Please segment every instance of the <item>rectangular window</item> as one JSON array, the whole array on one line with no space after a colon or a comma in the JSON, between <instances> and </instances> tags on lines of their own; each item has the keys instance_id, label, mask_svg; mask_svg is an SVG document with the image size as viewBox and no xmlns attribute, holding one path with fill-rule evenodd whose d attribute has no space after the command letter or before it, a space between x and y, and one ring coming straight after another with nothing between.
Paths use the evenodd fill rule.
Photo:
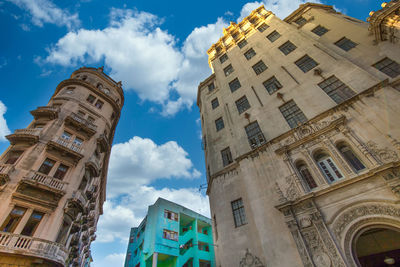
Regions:
<instances>
[{"instance_id":1,"label":"rectangular window","mask_svg":"<svg viewBox=\"0 0 400 267\"><path fill-rule=\"evenodd\" d=\"M258 121L255 121L246 126L245 129L248 139L250 145L252 149L253 149L260 146L265 143L265 139L263 134L257 122Z\"/></svg>"},{"instance_id":2,"label":"rectangular window","mask_svg":"<svg viewBox=\"0 0 400 267\"><path fill-rule=\"evenodd\" d=\"M134 239L134 236L130 236L129 243L133 243Z\"/></svg>"},{"instance_id":3,"label":"rectangular window","mask_svg":"<svg viewBox=\"0 0 400 267\"><path fill-rule=\"evenodd\" d=\"M33 236L33 235L39 224L44 214L43 213L34 211L25 225L21 233L22 235L29 236Z\"/></svg>"},{"instance_id":4,"label":"rectangular window","mask_svg":"<svg viewBox=\"0 0 400 267\"><path fill-rule=\"evenodd\" d=\"M343 38L336 42L335 45L346 51L348 51L357 46L358 45L349 39L345 37L343 37Z\"/></svg>"},{"instance_id":5,"label":"rectangular window","mask_svg":"<svg viewBox=\"0 0 400 267\"><path fill-rule=\"evenodd\" d=\"M163 229L163 238L164 238L169 240L178 241L178 233L174 231L166 230L168 229Z\"/></svg>"},{"instance_id":6,"label":"rectangular window","mask_svg":"<svg viewBox=\"0 0 400 267\"><path fill-rule=\"evenodd\" d=\"M302 26L306 24L307 22L307 20L303 17L301 17L297 19L296 18L295 23L298 24L300 26Z\"/></svg>"},{"instance_id":7,"label":"rectangular window","mask_svg":"<svg viewBox=\"0 0 400 267\"><path fill-rule=\"evenodd\" d=\"M307 55L305 55L297 61L294 63L305 73L312 69L318 65L318 63L312 59L312 58Z\"/></svg>"},{"instance_id":8,"label":"rectangular window","mask_svg":"<svg viewBox=\"0 0 400 267\"><path fill-rule=\"evenodd\" d=\"M269 79L263 82L263 84L266 89L270 95L272 94L281 88L282 88L282 86L278 80L274 76Z\"/></svg>"},{"instance_id":9,"label":"rectangular window","mask_svg":"<svg viewBox=\"0 0 400 267\"><path fill-rule=\"evenodd\" d=\"M81 117L83 117L81 118L85 117L86 114L82 111L80 109L77 114Z\"/></svg>"},{"instance_id":10,"label":"rectangular window","mask_svg":"<svg viewBox=\"0 0 400 267\"><path fill-rule=\"evenodd\" d=\"M237 43L239 44L237 44L239 48L242 48L247 45L247 40L245 39L239 42Z\"/></svg>"},{"instance_id":11,"label":"rectangular window","mask_svg":"<svg viewBox=\"0 0 400 267\"><path fill-rule=\"evenodd\" d=\"M170 219L171 220L178 221L178 214L174 212L168 210L164 210L164 218Z\"/></svg>"},{"instance_id":12,"label":"rectangular window","mask_svg":"<svg viewBox=\"0 0 400 267\"><path fill-rule=\"evenodd\" d=\"M75 137L74 142L73 140L74 145L79 146L81 146L83 142L83 139L79 138L80 137Z\"/></svg>"},{"instance_id":13,"label":"rectangular window","mask_svg":"<svg viewBox=\"0 0 400 267\"><path fill-rule=\"evenodd\" d=\"M297 48L294 44L289 41L287 41L287 42L280 46L279 48L282 53L286 55L287 55L293 51Z\"/></svg>"},{"instance_id":14,"label":"rectangular window","mask_svg":"<svg viewBox=\"0 0 400 267\"><path fill-rule=\"evenodd\" d=\"M334 76L332 76L317 85L326 93L338 104L354 96L355 94L356 93L352 90L350 88L337 78Z\"/></svg>"},{"instance_id":15,"label":"rectangular window","mask_svg":"<svg viewBox=\"0 0 400 267\"><path fill-rule=\"evenodd\" d=\"M257 29L259 30L257 31L263 32L270 27L266 24L264 23L262 23Z\"/></svg>"},{"instance_id":16,"label":"rectangular window","mask_svg":"<svg viewBox=\"0 0 400 267\"><path fill-rule=\"evenodd\" d=\"M235 102L238 110L239 114L243 113L245 111L250 108L250 105L247 98L245 97L247 96L244 96L242 97Z\"/></svg>"},{"instance_id":17,"label":"rectangular window","mask_svg":"<svg viewBox=\"0 0 400 267\"><path fill-rule=\"evenodd\" d=\"M95 105L96 108L101 109L104 104L105 103L100 100L97 100L97 101Z\"/></svg>"},{"instance_id":18,"label":"rectangular window","mask_svg":"<svg viewBox=\"0 0 400 267\"><path fill-rule=\"evenodd\" d=\"M48 158L46 158L44 162L42 164L38 171L38 172L42 173L46 175L48 175L53 166L54 166L55 162L55 161Z\"/></svg>"},{"instance_id":19,"label":"rectangular window","mask_svg":"<svg viewBox=\"0 0 400 267\"><path fill-rule=\"evenodd\" d=\"M241 86L240 82L238 78L236 78L230 82L229 81L229 85L231 92L233 92L240 88Z\"/></svg>"},{"instance_id":20,"label":"rectangular window","mask_svg":"<svg viewBox=\"0 0 400 267\"><path fill-rule=\"evenodd\" d=\"M217 132L224 128L224 122L222 117L218 118L216 121L215 119L216 130Z\"/></svg>"},{"instance_id":21,"label":"rectangular window","mask_svg":"<svg viewBox=\"0 0 400 267\"><path fill-rule=\"evenodd\" d=\"M65 130L61 136L61 138L65 139L63 140L69 141L71 138L72 134L71 134L67 132Z\"/></svg>"},{"instance_id":22,"label":"rectangular window","mask_svg":"<svg viewBox=\"0 0 400 267\"><path fill-rule=\"evenodd\" d=\"M88 116L87 120L92 123L95 121L95 118L91 116ZM113 119L113 115L112 114L111 119ZM113 113L114 115L115 117L115 113Z\"/></svg>"},{"instance_id":23,"label":"rectangular window","mask_svg":"<svg viewBox=\"0 0 400 267\"><path fill-rule=\"evenodd\" d=\"M228 61L228 57L227 54L222 54L224 55L221 55L219 59L221 64L224 63L227 59Z\"/></svg>"},{"instance_id":24,"label":"rectangular window","mask_svg":"<svg viewBox=\"0 0 400 267\"><path fill-rule=\"evenodd\" d=\"M237 227L247 224L247 222L244 207L242 199L241 198L237 200L231 202L232 209L235 225Z\"/></svg>"},{"instance_id":25,"label":"rectangular window","mask_svg":"<svg viewBox=\"0 0 400 267\"><path fill-rule=\"evenodd\" d=\"M54 175L52 176L55 178L62 180L67 172L68 171L68 167L66 165L60 164L57 169Z\"/></svg>"},{"instance_id":26,"label":"rectangular window","mask_svg":"<svg viewBox=\"0 0 400 267\"><path fill-rule=\"evenodd\" d=\"M225 76L229 76L234 70L231 64L229 65L228 66L224 68L224 72Z\"/></svg>"},{"instance_id":27,"label":"rectangular window","mask_svg":"<svg viewBox=\"0 0 400 267\"><path fill-rule=\"evenodd\" d=\"M256 55L256 53L253 48L251 48L245 52L244 55L245 56L247 60L249 60Z\"/></svg>"},{"instance_id":28,"label":"rectangular window","mask_svg":"<svg viewBox=\"0 0 400 267\"><path fill-rule=\"evenodd\" d=\"M321 36L325 34L327 31L328 33L328 29L320 25L319 25L313 29L312 32L319 36Z\"/></svg>"},{"instance_id":29,"label":"rectangular window","mask_svg":"<svg viewBox=\"0 0 400 267\"><path fill-rule=\"evenodd\" d=\"M212 109L214 109L218 107L219 105L218 98L216 98L211 101Z\"/></svg>"},{"instance_id":30,"label":"rectangular window","mask_svg":"<svg viewBox=\"0 0 400 267\"><path fill-rule=\"evenodd\" d=\"M276 30L274 31L266 37L272 42L276 41L281 35Z\"/></svg>"},{"instance_id":31,"label":"rectangular window","mask_svg":"<svg viewBox=\"0 0 400 267\"><path fill-rule=\"evenodd\" d=\"M390 77L393 78L398 76L399 74L400 76L400 64L386 57L382 60L374 64L373 66Z\"/></svg>"},{"instance_id":32,"label":"rectangular window","mask_svg":"<svg viewBox=\"0 0 400 267\"><path fill-rule=\"evenodd\" d=\"M10 213L6 219L1 227L0 231L6 232L10 232L12 233L15 229L23 216L25 214L26 210L27 209L15 206Z\"/></svg>"},{"instance_id":33,"label":"rectangular window","mask_svg":"<svg viewBox=\"0 0 400 267\"><path fill-rule=\"evenodd\" d=\"M208 86L208 88L209 92L213 91L215 88L215 84L214 83L210 83Z\"/></svg>"},{"instance_id":34,"label":"rectangular window","mask_svg":"<svg viewBox=\"0 0 400 267\"><path fill-rule=\"evenodd\" d=\"M6 164L13 164L18 160L21 155L22 155L23 151L10 151L9 153L8 151L7 159L5 163Z\"/></svg>"},{"instance_id":35,"label":"rectangular window","mask_svg":"<svg viewBox=\"0 0 400 267\"><path fill-rule=\"evenodd\" d=\"M252 67L256 74L258 75L260 74L267 69L267 67L261 59L259 62L258 62L254 65Z\"/></svg>"},{"instance_id":36,"label":"rectangular window","mask_svg":"<svg viewBox=\"0 0 400 267\"><path fill-rule=\"evenodd\" d=\"M223 165L224 167L232 163L233 161L231 152L229 147L226 148L221 151L221 153Z\"/></svg>"},{"instance_id":37,"label":"rectangular window","mask_svg":"<svg viewBox=\"0 0 400 267\"><path fill-rule=\"evenodd\" d=\"M88 103L93 104L96 98L94 98L96 97L90 94L87 98L87 100L86 98L87 102L90 102Z\"/></svg>"},{"instance_id":38,"label":"rectangular window","mask_svg":"<svg viewBox=\"0 0 400 267\"><path fill-rule=\"evenodd\" d=\"M298 107L295 102L291 100L279 108L282 114L288 123L291 128L294 128L298 126L307 121L307 119L303 113Z\"/></svg>"}]
</instances>

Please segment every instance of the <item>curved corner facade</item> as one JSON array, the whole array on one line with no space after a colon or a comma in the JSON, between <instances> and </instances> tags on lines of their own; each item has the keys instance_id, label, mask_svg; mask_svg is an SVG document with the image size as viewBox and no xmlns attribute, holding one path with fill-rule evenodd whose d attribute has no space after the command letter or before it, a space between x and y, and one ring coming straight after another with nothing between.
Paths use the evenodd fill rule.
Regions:
<instances>
[{"instance_id":1,"label":"curved corner facade","mask_svg":"<svg viewBox=\"0 0 400 267\"><path fill-rule=\"evenodd\" d=\"M90 245L95 238L96 227L105 199L107 170L114 133L124 101L122 86L103 73L103 68L84 68L75 71L70 78L61 82L57 87L47 106L40 106L31 111L34 120L26 128L17 130L6 137L10 142L10 146L0 157L0 248L0 265L11 264L22 266L83 266L91 258Z\"/></svg>"},{"instance_id":2,"label":"curved corner facade","mask_svg":"<svg viewBox=\"0 0 400 267\"><path fill-rule=\"evenodd\" d=\"M372 13L368 23L339 13L330 6L309 3L302 5L283 21L262 7L255 10L240 23L233 23L225 29L223 37L207 51L213 74L199 85L197 103L200 109L207 176L217 266L368 266L363 263L377 261L376 266L384 262L400 262L400 242L391 240L400 240L400 126L400 89L399 0L383 4L382 10ZM392 244L383 248L366 241L375 239L381 244Z\"/></svg>"}]
</instances>

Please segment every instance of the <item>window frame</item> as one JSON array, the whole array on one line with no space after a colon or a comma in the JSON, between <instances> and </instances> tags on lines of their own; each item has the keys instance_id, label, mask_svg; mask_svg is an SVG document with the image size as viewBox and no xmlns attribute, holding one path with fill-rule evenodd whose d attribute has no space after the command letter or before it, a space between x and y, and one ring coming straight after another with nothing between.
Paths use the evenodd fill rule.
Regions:
<instances>
[{"instance_id":1,"label":"window frame","mask_svg":"<svg viewBox=\"0 0 400 267\"><path fill-rule=\"evenodd\" d=\"M302 111L298 106L294 100L292 100L288 101L279 107L279 110L291 129L293 129L303 124L308 121L307 117L305 115ZM286 111L290 111L289 113L285 113L283 112L288 112ZM285 110L281 109L285 108Z\"/></svg>"},{"instance_id":2,"label":"window frame","mask_svg":"<svg viewBox=\"0 0 400 267\"><path fill-rule=\"evenodd\" d=\"M390 57L386 57L372 65L375 68L386 75L392 78L395 78L400 75L400 64L396 61L389 58ZM377 65L384 63L382 62L389 61L389 63L383 66L380 66L380 67ZM390 66L393 65L394 65L394 69L393 67L387 67ZM396 75L392 75L393 72Z\"/></svg>"},{"instance_id":3,"label":"window frame","mask_svg":"<svg viewBox=\"0 0 400 267\"><path fill-rule=\"evenodd\" d=\"M304 72L302 73L306 73L308 72L320 64L317 62L311 57L306 54L307 55L302 56L301 58L294 62L297 67L301 70Z\"/></svg>"},{"instance_id":4,"label":"window frame","mask_svg":"<svg viewBox=\"0 0 400 267\"><path fill-rule=\"evenodd\" d=\"M345 101L355 96L356 94L353 90L344 83L334 75L333 75L318 84L319 87L337 104L343 103Z\"/></svg>"},{"instance_id":5,"label":"window frame","mask_svg":"<svg viewBox=\"0 0 400 267\"><path fill-rule=\"evenodd\" d=\"M347 52L356 47L358 44L354 42L351 39L344 37L342 38L336 42L334 44L338 47Z\"/></svg>"},{"instance_id":6,"label":"window frame","mask_svg":"<svg viewBox=\"0 0 400 267\"><path fill-rule=\"evenodd\" d=\"M246 39L244 39L240 41L237 43L237 46L241 49L247 45L248 43Z\"/></svg>"},{"instance_id":7,"label":"window frame","mask_svg":"<svg viewBox=\"0 0 400 267\"><path fill-rule=\"evenodd\" d=\"M297 49L297 46L292 43L292 42L288 40L288 41L283 44L280 47L279 45L279 49L285 56L289 55L292 52Z\"/></svg>"},{"instance_id":8,"label":"window frame","mask_svg":"<svg viewBox=\"0 0 400 267\"><path fill-rule=\"evenodd\" d=\"M234 72L234 68L233 68L232 64L230 64L223 69L223 70L226 77L227 77Z\"/></svg>"},{"instance_id":9,"label":"window frame","mask_svg":"<svg viewBox=\"0 0 400 267\"><path fill-rule=\"evenodd\" d=\"M272 77L263 82L263 85L265 89L266 89L270 96L271 95L273 94L283 87L279 81L275 76L272 76ZM272 90L269 90L270 89Z\"/></svg>"},{"instance_id":10,"label":"window frame","mask_svg":"<svg viewBox=\"0 0 400 267\"><path fill-rule=\"evenodd\" d=\"M258 123L257 121L253 121L244 127L249 144L252 150L253 149L254 149L261 146L266 143L266 140L261 128Z\"/></svg>"},{"instance_id":11,"label":"window frame","mask_svg":"<svg viewBox=\"0 0 400 267\"><path fill-rule=\"evenodd\" d=\"M219 106L219 102L217 97L212 100L211 101L211 106L213 110L217 108Z\"/></svg>"},{"instance_id":12,"label":"window frame","mask_svg":"<svg viewBox=\"0 0 400 267\"><path fill-rule=\"evenodd\" d=\"M223 129L225 128L223 117L222 116L218 118L215 121L216 131L218 132Z\"/></svg>"},{"instance_id":13,"label":"window frame","mask_svg":"<svg viewBox=\"0 0 400 267\"><path fill-rule=\"evenodd\" d=\"M227 54L225 53L219 57L220 64L222 64L228 60L229 58Z\"/></svg>"},{"instance_id":14,"label":"window frame","mask_svg":"<svg viewBox=\"0 0 400 267\"><path fill-rule=\"evenodd\" d=\"M241 89L241 84L239 79L238 78L237 76L235 79L231 80L228 84L230 89L232 93L239 89L240 87Z\"/></svg>"},{"instance_id":15,"label":"window frame","mask_svg":"<svg viewBox=\"0 0 400 267\"><path fill-rule=\"evenodd\" d=\"M264 21L260 26L257 27L257 30L262 33L263 32L269 28L270 26L265 23Z\"/></svg>"},{"instance_id":16,"label":"window frame","mask_svg":"<svg viewBox=\"0 0 400 267\"><path fill-rule=\"evenodd\" d=\"M232 214L234 219L235 228L245 225L248 223L247 221L244 204L242 198L240 198L233 201L231 201Z\"/></svg>"},{"instance_id":17,"label":"window frame","mask_svg":"<svg viewBox=\"0 0 400 267\"><path fill-rule=\"evenodd\" d=\"M248 110L251 106L246 96L247 95L242 96L242 97L235 101L236 106L239 113L239 115Z\"/></svg>"},{"instance_id":18,"label":"window frame","mask_svg":"<svg viewBox=\"0 0 400 267\"><path fill-rule=\"evenodd\" d=\"M230 165L232 162L233 164L233 159L232 154L230 150L230 148L229 146L227 147L222 150L221 151L221 155L223 166L224 167Z\"/></svg>"},{"instance_id":19,"label":"window frame","mask_svg":"<svg viewBox=\"0 0 400 267\"><path fill-rule=\"evenodd\" d=\"M266 37L271 43L275 42L277 40L281 37L281 34L276 30L275 30L268 35Z\"/></svg>"},{"instance_id":20,"label":"window frame","mask_svg":"<svg viewBox=\"0 0 400 267\"><path fill-rule=\"evenodd\" d=\"M248 60L249 60L255 56L256 54L255 50L252 48L248 49L244 54L245 58Z\"/></svg>"},{"instance_id":21,"label":"window frame","mask_svg":"<svg viewBox=\"0 0 400 267\"><path fill-rule=\"evenodd\" d=\"M262 73L269 68L268 67L261 59L260 61L259 61L252 66L252 68L256 74L256 75L260 75Z\"/></svg>"},{"instance_id":22,"label":"window frame","mask_svg":"<svg viewBox=\"0 0 400 267\"><path fill-rule=\"evenodd\" d=\"M321 25L316 26L313 30L312 28L311 32L312 32L318 36L320 36L320 37L326 34L326 33L330 30L325 27Z\"/></svg>"}]
</instances>

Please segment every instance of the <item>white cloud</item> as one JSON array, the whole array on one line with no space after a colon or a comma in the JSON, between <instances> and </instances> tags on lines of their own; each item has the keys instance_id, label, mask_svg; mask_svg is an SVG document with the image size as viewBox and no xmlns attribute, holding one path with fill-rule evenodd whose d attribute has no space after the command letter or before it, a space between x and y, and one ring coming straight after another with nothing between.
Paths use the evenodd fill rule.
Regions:
<instances>
[{"instance_id":1,"label":"white cloud","mask_svg":"<svg viewBox=\"0 0 400 267\"><path fill-rule=\"evenodd\" d=\"M123 253L114 253L106 256L101 262L97 262L95 258L94 261L91 265L92 266L97 267L101 267L120 266L124 266L125 256L125 254Z\"/></svg>"},{"instance_id":2,"label":"white cloud","mask_svg":"<svg viewBox=\"0 0 400 267\"><path fill-rule=\"evenodd\" d=\"M157 145L151 140L138 137L134 137L127 142L114 145L111 153L107 186L107 201L104 205L104 214L100 217L96 242L105 243L119 241L125 242L129 236L130 228L138 225L143 219L147 212L148 206L153 204L160 197L170 200L209 217L210 213L209 208L208 198L204 195L196 188L181 188L177 189L167 188L158 189L151 185L155 181L159 179L172 178L194 179L200 176L199 171L195 169L186 151L175 142L171 141L161 145Z\"/></svg>"},{"instance_id":3,"label":"white cloud","mask_svg":"<svg viewBox=\"0 0 400 267\"><path fill-rule=\"evenodd\" d=\"M104 205L104 213L99 219L96 243L105 243L118 241L126 243L128 239L131 226L132 227L138 226L145 216L147 214L148 206L152 205L160 197L179 204L194 211L209 217L210 215L208 197L200 193L197 188L187 188L175 189L165 188L158 190L151 186L137 185L135 189L129 195L125 195L117 205L116 200L108 200Z\"/></svg>"},{"instance_id":4,"label":"white cloud","mask_svg":"<svg viewBox=\"0 0 400 267\"><path fill-rule=\"evenodd\" d=\"M6 114L7 108L0 100L0 142L5 141L7 141L6 140L5 136L11 133L7 125L7 123L4 117L5 112Z\"/></svg>"},{"instance_id":5,"label":"white cloud","mask_svg":"<svg viewBox=\"0 0 400 267\"><path fill-rule=\"evenodd\" d=\"M281 19L283 19L299 7L299 5L306 3L310 1L302 0L282 0L278 1L274 0L265 0L261 1L258 1L246 3L242 8L240 14L240 18L239 16L238 21L241 21L244 17L248 16L251 12L252 11L262 5L264 5L267 10L271 11L277 16ZM318 3L322 3L318 0L314 0L311 2Z\"/></svg>"},{"instance_id":6,"label":"white cloud","mask_svg":"<svg viewBox=\"0 0 400 267\"><path fill-rule=\"evenodd\" d=\"M30 14L32 18L32 23L37 26L42 27L46 23L54 24L58 26L65 26L69 29L75 28L80 25L80 21L77 14L70 14L69 12L58 7L50 0L7 0L13 3L22 9L27 10ZM24 31L28 27L24 24L21 25L24 26Z\"/></svg>"},{"instance_id":7,"label":"white cloud","mask_svg":"<svg viewBox=\"0 0 400 267\"><path fill-rule=\"evenodd\" d=\"M160 145L155 144L152 140L135 136L127 142L114 145L112 149L109 168L108 188L107 193L110 198L120 194L127 194L135 191L139 185L147 185L158 179L180 178L189 179L199 178L200 172L194 168L191 160L187 157L188 153L174 141L170 141L164 144Z\"/></svg>"},{"instance_id":8,"label":"white cloud","mask_svg":"<svg viewBox=\"0 0 400 267\"><path fill-rule=\"evenodd\" d=\"M184 107L190 108L195 100L198 84L211 73L207 63L207 57L206 50L216 41L222 33L222 28L227 25L222 19L218 19L216 23L194 29L185 41L181 49L177 49L177 38L161 28L162 20L153 14L131 10L111 9L109 26L100 30L88 30L82 29L76 32L70 32L60 39L55 45L48 49L49 55L41 62L58 64L67 66L80 64L84 62L92 64L104 60L105 64L111 71L110 75L116 80L122 80L125 89L135 91L141 99L155 102L163 107L163 115L168 116L174 114Z\"/></svg>"}]
</instances>

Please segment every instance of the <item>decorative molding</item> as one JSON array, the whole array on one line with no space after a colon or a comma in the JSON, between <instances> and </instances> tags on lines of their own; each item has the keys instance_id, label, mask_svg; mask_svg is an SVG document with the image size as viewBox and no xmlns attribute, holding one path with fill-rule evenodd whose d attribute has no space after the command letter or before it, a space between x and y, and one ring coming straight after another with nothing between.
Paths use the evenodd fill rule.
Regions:
<instances>
[{"instance_id":1,"label":"decorative molding","mask_svg":"<svg viewBox=\"0 0 400 267\"><path fill-rule=\"evenodd\" d=\"M370 151L377 156L380 161L384 163L395 162L399 161L399 157L397 153L394 151L390 149L386 148L379 148L377 144L373 141L370 141L366 144Z\"/></svg>"},{"instance_id":2,"label":"decorative molding","mask_svg":"<svg viewBox=\"0 0 400 267\"><path fill-rule=\"evenodd\" d=\"M253 254L249 252L249 249L247 249L244 257L241 259L239 267L263 267L265 266L258 257L253 255Z\"/></svg>"}]
</instances>

